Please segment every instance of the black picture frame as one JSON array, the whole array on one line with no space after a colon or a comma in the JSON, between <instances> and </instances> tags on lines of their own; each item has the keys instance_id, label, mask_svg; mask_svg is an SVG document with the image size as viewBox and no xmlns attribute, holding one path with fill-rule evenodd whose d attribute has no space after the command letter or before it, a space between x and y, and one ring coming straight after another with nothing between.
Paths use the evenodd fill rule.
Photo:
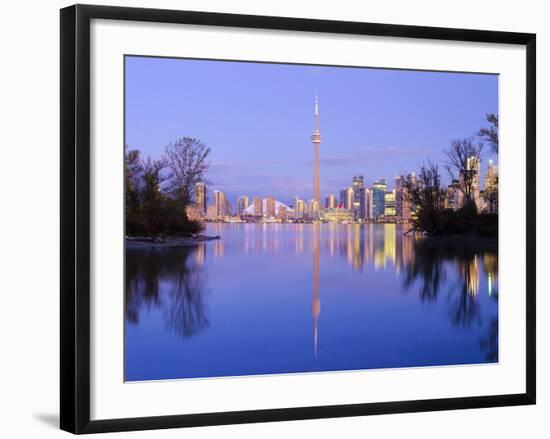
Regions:
<instances>
[{"instance_id":1,"label":"black picture frame","mask_svg":"<svg viewBox=\"0 0 550 439\"><path fill-rule=\"evenodd\" d=\"M103 6L76 5L61 9L60 29L61 149L61 247L60 398L60 428L76 434L152 429L337 417L535 404L536 394L535 306L536 302L536 183L535 165L536 151L536 34L350 22L307 19ZM476 42L522 45L526 47L526 152L527 156L526 207L526 363L526 393L501 395L292 408L143 417L138 418L90 420L90 140L90 23L91 19L121 20L315 32Z\"/></svg>"}]
</instances>

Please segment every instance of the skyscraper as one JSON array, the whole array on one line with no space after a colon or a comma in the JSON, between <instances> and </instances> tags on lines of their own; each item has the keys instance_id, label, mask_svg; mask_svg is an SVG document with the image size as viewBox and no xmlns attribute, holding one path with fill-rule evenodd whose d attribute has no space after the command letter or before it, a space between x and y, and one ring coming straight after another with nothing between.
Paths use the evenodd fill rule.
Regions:
<instances>
[{"instance_id":1,"label":"skyscraper","mask_svg":"<svg viewBox=\"0 0 550 439\"><path fill-rule=\"evenodd\" d=\"M472 195L473 199L478 209L481 210L481 199L480 192L481 188L480 179L480 159L477 157L470 157L467 162L467 169L474 172L474 176L473 174Z\"/></svg>"},{"instance_id":2,"label":"skyscraper","mask_svg":"<svg viewBox=\"0 0 550 439\"><path fill-rule=\"evenodd\" d=\"M308 219L313 220L317 220L319 217L319 213L320 213L319 209L319 205L316 199L310 199L308 203L308 211L307 213Z\"/></svg>"},{"instance_id":3,"label":"skyscraper","mask_svg":"<svg viewBox=\"0 0 550 439\"><path fill-rule=\"evenodd\" d=\"M263 201L261 198L257 197L256 196L253 200L253 206L254 216L259 217L263 216Z\"/></svg>"},{"instance_id":4,"label":"skyscraper","mask_svg":"<svg viewBox=\"0 0 550 439\"><path fill-rule=\"evenodd\" d=\"M444 205L444 209L451 209L455 211L462 207L462 197L463 195L460 189L459 180L453 180L451 184L447 188L445 192Z\"/></svg>"},{"instance_id":5,"label":"skyscraper","mask_svg":"<svg viewBox=\"0 0 550 439\"><path fill-rule=\"evenodd\" d=\"M226 215L227 209L227 205L226 198L224 193L218 190L214 191L214 198L215 216L219 219L223 219Z\"/></svg>"},{"instance_id":6,"label":"skyscraper","mask_svg":"<svg viewBox=\"0 0 550 439\"><path fill-rule=\"evenodd\" d=\"M466 166L467 167L460 172L460 187L466 198L469 192L470 199L474 202L478 210L481 210L480 181L480 161L479 157L474 156L467 158Z\"/></svg>"},{"instance_id":7,"label":"skyscraper","mask_svg":"<svg viewBox=\"0 0 550 439\"><path fill-rule=\"evenodd\" d=\"M353 201L352 208L356 219L360 217L361 191L364 185L364 180L362 175L358 175L353 177L353 187L352 185L353 193Z\"/></svg>"},{"instance_id":8,"label":"skyscraper","mask_svg":"<svg viewBox=\"0 0 550 439\"><path fill-rule=\"evenodd\" d=\"M248 208L249 204L249 200L248 196L244 195L237 198L237 214L239 215L243 215L244 211Z\"/></svg>"},{"instance_id":9,"label":"skyscraper","mask_svg":"<svg viewBox=\"0 0 550 439\"><path fill-rule=\"evenodd\" d=\"M343 208L351 210L353 209L354 196L353 187L347 187L349 188L342 189L340 192L340 203Z\"/></svg>"},{"instance_id":10,"label":"skyscraper","mask_svg":"<svg viewBox=\"0 0 550 439\"><path fill-rule=\"evenodd\" d=\"M412 217L413 211L415 207L412 202L411 198L411 194L408 188L413 188L417 186L416 173L412 173L407 175L407 185L403 189L403 210L402 217L404 221L410 221Z\"/></svg>"},{"instance_id":11,"label":"skyscraper","mask_svg":"<svg viewBox=\"0 0 550 439\"><path fill-rule=\"evenodd\" d=\"M305 202L297 197L295 197L293 206L294 208L294 217L297 219L303 219L305 215Z\"/></svg>"},{"instance_id":12,"label":"skyscraper","mask_svg":"<svg viewBox=\"0 0 550 439\"><path fill-rule=\"evenodd\" d=\"M318 98L316 93L315 103L314 128L313 136L312 134L311 139L314 146L314 198L318 205L320 205L320 200L319 177L319 145L321 142L321 136L319 131L318 122Z\"/></svg>"},{"instance_id":13,"label":"skyscraper","mask_svg":"<svg viewBox=\"0 0 550 439\"><path fill-rule=\"evenodd\" d=\"M372 191L373 193L373 215L374 219L378 219L380 216L384 215L385 205L385 195L387 187L386 182L383 178L382 180L378 180L373 183Z\"/></svg>"},{"instance_id":14,"label":"skyscraper","mask_svg":"<svg viewBox=\"0 0 550 439\"><path fill-rule=\"evenodd\" d=\"M396 192L394 189L393 191L389 191L385 193L384 198L384 216L389 217L396 216Z\"/></svg>"},{"instance_id":15,"label":"skyscraper","mask_svg":"<svg viewBox=\"0 0 550 439\"><path fill-rule=\"evenodd\" d=\"M364 187L361 191L360 198L360 219L367 220L372 219L373 215L372 206L373 206L372 199L372 190L368 188Z\"/></svg>"},{"instance_id":16,"label":"skyscraper","mask_svg":"<svg viewBox=\"0 0 550 439\"><path fill-rule=\"evenodd\" d=\"M288 218L288 212L286 206L282 205L280 205L277 212L277 217L282 221L286 221Z\"/></svg>"},{"instance_id":17,"label":"skyscraper","mask_svg":"<svg viewBox=\"0 0 550 439\"><path fill-rule=\"evenodd\" d=\"M494 165L492 160L489 160L489 164L485 175L484 186L484 195L487 205L487 209L488 213L498 213L498 169L496 165Z\"/></svg>"},{"instance_id":18,"label":"skyscraper","mask_svg":"<svg viewBox=\"0 0 550 439\"><path fill-rule=\"evenodd\" d=\"M404 194L404 179L400 175L396 177L395 184L395 203L396 215L401 218L405 217L404 216L404 201L405 203Z\"/></svg>"},{"instance_id":19,"label":"skyscraper","mask_svg":"<svg viewBox=\"0 0 550 439\"><path fill-rule=\"evenodd\" d=\"M195 186L195 204L200 214L204 215L207 209L207 205L206 188L204 182L197 182Z\"/></svg>"},{"instance_id":20,"label":"skyscraper","mask_svg":"<svg viewBox=\"0 0 550 439\"><path fill-rule=\"evenodd\" d=\"M325 207L328 209L332 209L336 207L336 202L334 194L330 194L326 199L326 202Z\"/></svg>"},{"instance_id":21,"label":"skyscraper","mask_svg":"<svg viewBox=\"0 0 550 439\"><path fill-rule=\"evenodd\" d=\"M266 199L266 211L265 213L268 218L274 218L276 213L276 205L275 198L269 195Z\"/></svg>"},{"instance_id":22,"label":"skyscraper","mask_svg":"<svg viewBox=\"0 0 550 439\"><path fill-rule=\"evenodd\" d=\"M346 189L342 189L341 191L340 189L339 202L339 206L343 208L347 207L346 206L346 197L347 197L346 193Z\"/></svg>"}]
</instances>

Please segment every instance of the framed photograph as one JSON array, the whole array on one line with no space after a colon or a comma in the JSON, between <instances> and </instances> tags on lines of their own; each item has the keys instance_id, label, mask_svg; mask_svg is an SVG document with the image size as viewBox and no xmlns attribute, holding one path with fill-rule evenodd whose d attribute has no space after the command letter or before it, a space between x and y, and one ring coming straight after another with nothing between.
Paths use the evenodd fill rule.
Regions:
<instances>
[{"instance_id":1,"label":"framed photograph","mask_svg":"<svg viewBox=\"0 0 550 439\"><path fill-rule=\"evenodd\" d=\"M79 5L61 9L61 428L74 433L86 433L535 404L535 38L534 34L164 10Z\"/></svg>"}]
</instances>

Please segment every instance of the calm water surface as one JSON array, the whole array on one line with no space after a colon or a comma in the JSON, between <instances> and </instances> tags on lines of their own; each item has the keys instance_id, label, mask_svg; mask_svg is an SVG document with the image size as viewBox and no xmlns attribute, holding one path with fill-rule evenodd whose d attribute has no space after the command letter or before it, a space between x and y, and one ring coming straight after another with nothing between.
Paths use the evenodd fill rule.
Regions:
<instances>
[{"instance_id":1,"label":"calm water surface","mask_svg":"<svg viewBox=\"0 0 550 439\"><path fill-rule=\"evenodd\" d=\"M498 272L496 239L416 238L404 235L401 225L221 224L208 224L206 234L220 234L222 239L184 248L126 249L127 281L125 307L125 371L127 380L145 380L420 366L498 362Z\"/></svg>"}]
</instances>

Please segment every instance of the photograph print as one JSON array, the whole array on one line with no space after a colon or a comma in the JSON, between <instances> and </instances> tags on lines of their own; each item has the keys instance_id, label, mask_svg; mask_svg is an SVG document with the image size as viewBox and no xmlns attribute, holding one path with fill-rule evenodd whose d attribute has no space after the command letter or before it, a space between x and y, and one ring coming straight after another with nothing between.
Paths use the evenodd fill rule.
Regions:
<instances>
[{"instance_id":1,"label":"photograph print","mask_svg":"<svg viewBox=\"0 0 550 439\"><path fill-rule=\"evenodd\" d=\"M124 144L125 224L124 381L208 378L482 364L499 362L498 186L498 75L494 74L136 56L124 56L125 139Z\"/></svg>"}]
</instances>

